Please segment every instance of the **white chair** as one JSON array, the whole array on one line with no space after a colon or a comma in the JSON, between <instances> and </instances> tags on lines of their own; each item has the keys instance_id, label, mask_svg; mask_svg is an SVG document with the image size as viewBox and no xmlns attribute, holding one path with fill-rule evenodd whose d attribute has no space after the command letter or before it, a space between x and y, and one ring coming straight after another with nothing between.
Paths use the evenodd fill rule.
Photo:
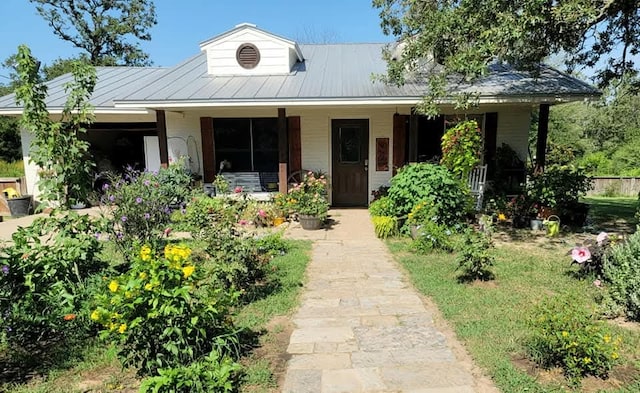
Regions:
<instances>
[{"instance_id":1,"label":"white chair","mask_svg":"<svg viewBox=\"0 0 640 393\"><path fill-rule=\"evenodd\" d=\"M487 171L487 164L475 167L469 175L468 182L471 194L475 199L476 202L475 207L477 211L482 210L483 200L483 195L485 186Z\"/></svg>"}]
</instances>

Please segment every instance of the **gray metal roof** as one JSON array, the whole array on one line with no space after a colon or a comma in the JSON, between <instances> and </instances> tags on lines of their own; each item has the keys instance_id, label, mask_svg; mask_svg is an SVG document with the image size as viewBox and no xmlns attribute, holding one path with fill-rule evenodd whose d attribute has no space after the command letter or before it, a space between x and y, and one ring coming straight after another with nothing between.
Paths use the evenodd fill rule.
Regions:
<instances>
[{"instance_id":1,"label":"gray metal roof","mask_svg":"<svg viewBox=\"0 0 640 393\"><path fill-rule=\"evenodd\" d=\"M291 73L285 75L227 76L207 75L206 54L202 52L171 68L102 67L98 67L98 82L91 102L97 108L113 108L114 102L136 104L142 107L160 103L196 103L215 102L222 103L271 101L276 100L339 100L389 98L418 98L424 95L426 88L424 84L414 81L399 87L372 80L372 75L386 73L386 64L380 55L385 44L324 44L320 45L300 45L305 61L295 65ZM489 75L469 85L450 85L451 91L463 91L479 93L481 97L497 97L506 101L535 96L551 96L567 98L599 95L598 90L588 84L550 67L544 67L538 78L504 65L495 64L490 67ZM63 84L71 79L66 75L49 82L48 107L61 107L64 103ZM0 98L0 109L15 108L13 95Z\"/></svg>"}]
</instances>

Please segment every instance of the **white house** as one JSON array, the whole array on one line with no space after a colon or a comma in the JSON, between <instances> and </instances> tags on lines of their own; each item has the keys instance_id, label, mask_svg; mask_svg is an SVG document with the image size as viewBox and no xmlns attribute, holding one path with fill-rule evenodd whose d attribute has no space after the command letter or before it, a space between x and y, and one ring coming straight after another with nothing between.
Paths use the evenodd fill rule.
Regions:
<instances>
[{"instance_id":1,"label":"white house","mask_svg":"<svg viewBox=\"0 0 640 393\"><path fill-rule=\"evenodd\" d=\"M202 176L205 185L212 182L221 167L227 172L256 173L264 187L286 189L288 175L303 169L324 171L331 177L331 203L336 206L366 206L373 190L388 183L396 168L410 162L432 159L440 154L440 140L447 120L459 115L445 99L441 106L442 116L432 119L413 114L412 109L422 98L426 87L416 79L399 88L374 81L372 74L384 74L387 66L381 55L384 44L323 44L303 45L247 24L241 25L201 43L199 53L173 67L101 67L97 69L98 82L91 100L97 117L87 136L99 169L116 168L131 163L152 170L186 154L192 171ZM473 115L479 120L485 139L485 161L491 165L497 147L506 142L525 160L531 111L539 106L543 118L550 104L588 99L600 95L597 90L585 83L547 66L537 78L504 65L492 65L490 74L472 85L455 88L479 93L479 107L463 115ZM47 103L51 115L61 112L65 97L63 86L71 77L64 75L50 82ZM22 136L28 190L36 195L36 168L28 164L30 135L24 131ZM0 115L19 115L21 111L12 95L0 98Z\"/></svg>"}]
</instances>

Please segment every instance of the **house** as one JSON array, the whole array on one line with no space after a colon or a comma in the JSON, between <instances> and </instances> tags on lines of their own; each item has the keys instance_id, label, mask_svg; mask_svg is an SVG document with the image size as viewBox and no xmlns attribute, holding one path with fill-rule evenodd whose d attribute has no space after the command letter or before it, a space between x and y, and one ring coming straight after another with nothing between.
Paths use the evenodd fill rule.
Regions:
<instances>
[{"instance_id":1,"label":"house","mask_svg":"<svg viewBox=\"0 0 640 393\"><path fill-rule=\"evenodd\" d=\"M456 86L457 91L479 92L479 106L465 114L455 112L452 100L441 103L442 116L432 119L413 114L412 109L422 98L426 87L417 79L400 87L386 85L371 76L385 73L386 65L381 55L384 44L341 44L303 45L246 23L200 43L200 52L172 68L98 67L98 81L91 102L95 108L96 121L86 134L99 169L117 168L127 163L154 170L180 156L186 156L192 171L201 176L206 187L219 172L253 174L270 188L286 189L289 176L301 170L323 171L331 177L331 201L334 206L366 206L373 190L389 183L395 169L406 163L432 159L440 154L440 138L447 124L460 115L472 116L480 122L484 137L485 161L491 164L497 147L507 142L524 161L528 154L528 135L532 110L539 106L543 120L551 104L589 99L600 94L593 87L553 68L545 67L537 78L504 65L493 64L490 74L470 86ZM63 85L71 79L66 74L50 82L47 104L51 114L60 113L65 99ZM36 168L28 163L30 135L24 131L22 135L28 191L36 193ZM0 115L19 115L21 111L12 95L0 98ZM541 134L546 142L546 122L542 121Z\"/></svg>"}]
</instances>

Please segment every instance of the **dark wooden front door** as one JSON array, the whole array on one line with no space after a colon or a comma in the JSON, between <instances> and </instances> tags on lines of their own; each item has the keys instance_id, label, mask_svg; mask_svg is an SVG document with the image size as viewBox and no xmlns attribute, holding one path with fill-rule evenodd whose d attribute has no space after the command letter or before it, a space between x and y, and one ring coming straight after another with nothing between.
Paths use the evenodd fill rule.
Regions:
<instances>
[{"instance_id":1,"label":"dark wooden front door","mask_svg":"<svg viewBox=\"0 0 640 393\"><path fill-rule=\"evenodd\" d=\"M369 139L369 121L365 119L341 120L332 120L332 205L337 206L367 206L368 200L368 161Z\"/></svg>"}]
</instances>

